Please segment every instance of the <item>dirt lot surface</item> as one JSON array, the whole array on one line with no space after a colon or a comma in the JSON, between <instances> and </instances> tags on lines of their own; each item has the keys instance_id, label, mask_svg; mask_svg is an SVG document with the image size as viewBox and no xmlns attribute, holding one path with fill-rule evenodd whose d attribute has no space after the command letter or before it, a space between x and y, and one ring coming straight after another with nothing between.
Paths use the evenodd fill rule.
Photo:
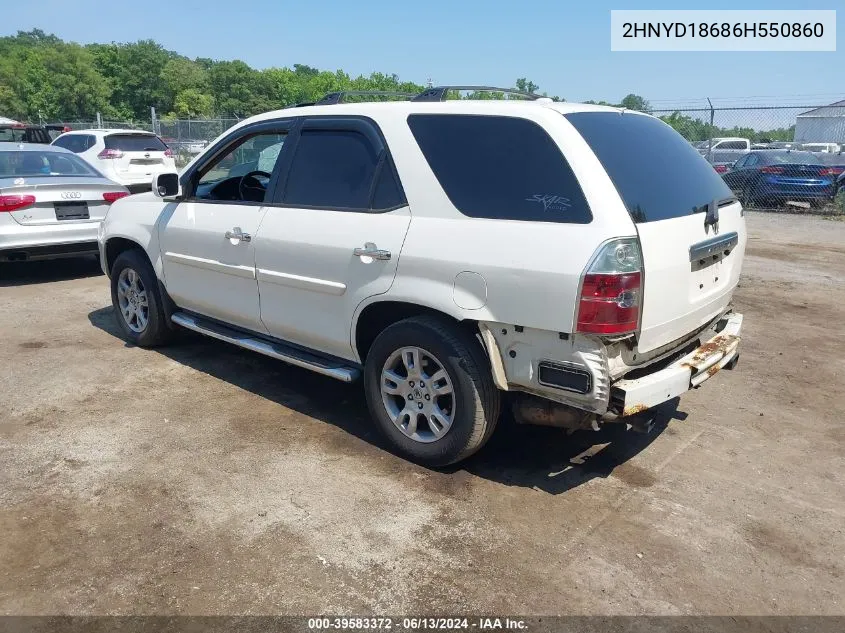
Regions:
<instances>
[{"instance_id":1,"label":"dirt lot surface","mask_svg":"<svg viewBox=\"0 0 845 633\"><path fill-rule=\"evenodd\" d=\"M568 437L556 430L503 425L485 450L462 466L443 472L417 467L389 453L369 423L360 387L342 384L212 340L191 336L158 352L129 347L117 336L106 279L91 260L2 266L0 282L0 614L311 614L323 612L393 614L467 613L580 614L845 614L845 224L813 217L751 214L747 264L735 304L745 315L741 362L661 412L663 423L652 435L605 431Z\"/></svg>"}]
</instances>

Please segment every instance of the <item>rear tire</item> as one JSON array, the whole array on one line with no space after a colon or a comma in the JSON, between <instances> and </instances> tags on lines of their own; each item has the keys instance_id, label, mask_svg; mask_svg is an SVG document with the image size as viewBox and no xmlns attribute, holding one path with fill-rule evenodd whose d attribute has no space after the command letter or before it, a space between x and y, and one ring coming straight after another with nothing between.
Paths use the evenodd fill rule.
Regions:
<instances>
[{"instance_id":1,"label":"rear tire","mask_svg":"<svg viewBox=\"0 0 845 633\"><path fill-rule=\"evenodd\" d=\"M463 460L480 449L490 437L500 414L500 395L492 379L489 363L479 343L456 325L438 317L423 316L406 319L387 327L373 342L365 361L365 389L370 412L377 425L398 452L412 461L429 466L443 466Z\"/></svg>"},{"instance_id":2,"label":"rear tire","mask_svg":"<svg viewBox=\"0 0 845 633\"><path fill-rule=\"evenodd\" d=\"M111 294L116 319L127 340L140 347L152 347L164 344L170 339L172 332L167 323L157 277L146 255L139 250L133 249L120 253L113 264L111 271Z\"/></svg>"}]
</instances>

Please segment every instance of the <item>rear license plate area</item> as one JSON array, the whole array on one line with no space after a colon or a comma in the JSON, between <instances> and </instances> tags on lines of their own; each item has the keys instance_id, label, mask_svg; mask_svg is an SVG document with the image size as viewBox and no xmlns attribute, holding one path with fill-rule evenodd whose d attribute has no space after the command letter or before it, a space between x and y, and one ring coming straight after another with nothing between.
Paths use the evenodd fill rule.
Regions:
<instances>
[{"instance_id":1,"label":"rear license plate area","mask_svg":"<svg viewBox=\"0 0 845 633\"><path fill-rule=\"evenodd\" d=\"M149 165L160 164L162 161L158 159L131 159L129 164L136 165Z\"/></svg>"},{"instance_id":2,"label":"rear license plate area","mask_svg":"<svg viewBox=\"0 0 845 633\"><path fill-rule=\"evenodd\" d=\"M57 220L69 220L90 219L89 211L87 203L83 202L57 202L54 206Z\"/></svg>"}]
</instances>

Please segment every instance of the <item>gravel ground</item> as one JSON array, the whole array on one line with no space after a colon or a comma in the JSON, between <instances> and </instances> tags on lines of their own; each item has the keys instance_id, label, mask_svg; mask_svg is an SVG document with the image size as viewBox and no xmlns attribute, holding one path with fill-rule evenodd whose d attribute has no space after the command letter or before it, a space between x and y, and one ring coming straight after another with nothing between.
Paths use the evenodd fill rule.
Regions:
<instances>
[{"instance_id":1,"label":"gravel ground","mask_svg":"<svg viewBox=\"0 0 845 633\"><path fill-rule=\"evenodd\" d=\"M0 572L0 614L311 614L315 613L732 614L845 614L845 359L845 224L815 217L749 214L750 243L736 305L746 315L740 365L661 410L659 427L648 436L611 430L567 436L558 430L503 425L485 449L462 466L439 472L412 465L388 452L367 419L361 387L345 385L215 341L187 335L175 345L155 352L127 346L117 334L106 281L91 259L0 267Z\"/></svg>"}]
</instances>

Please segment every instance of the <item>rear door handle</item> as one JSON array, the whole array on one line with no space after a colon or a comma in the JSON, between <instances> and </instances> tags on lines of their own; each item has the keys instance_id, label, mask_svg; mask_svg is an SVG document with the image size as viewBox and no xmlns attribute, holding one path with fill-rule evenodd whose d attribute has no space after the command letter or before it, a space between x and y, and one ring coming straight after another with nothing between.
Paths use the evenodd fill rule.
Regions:
<instances>
[{"instance_id":1,"label":"rear door handle","mask_svg":"<svg viewBox=\"0 0 845 633\"><path fill-rule=\"evenodd\" d=\"M251 242L251 235L242 231L240 227L235 227L231 230L225 232L224 236L226 239L243 241L244 242Z\"/></svg>"},{"instance_id":2,"label":"rear door handle","mask_svg":"<svg viewBox=\"0 0 845 633\"><path fill-rule=\"evenodd\" d=\"M375 243L367 242L363 248L355 248L353 252L354 255L360 257L370 257L377 260L391 260L391 251L378 249Z\"/></svg>"}]
</instances>

